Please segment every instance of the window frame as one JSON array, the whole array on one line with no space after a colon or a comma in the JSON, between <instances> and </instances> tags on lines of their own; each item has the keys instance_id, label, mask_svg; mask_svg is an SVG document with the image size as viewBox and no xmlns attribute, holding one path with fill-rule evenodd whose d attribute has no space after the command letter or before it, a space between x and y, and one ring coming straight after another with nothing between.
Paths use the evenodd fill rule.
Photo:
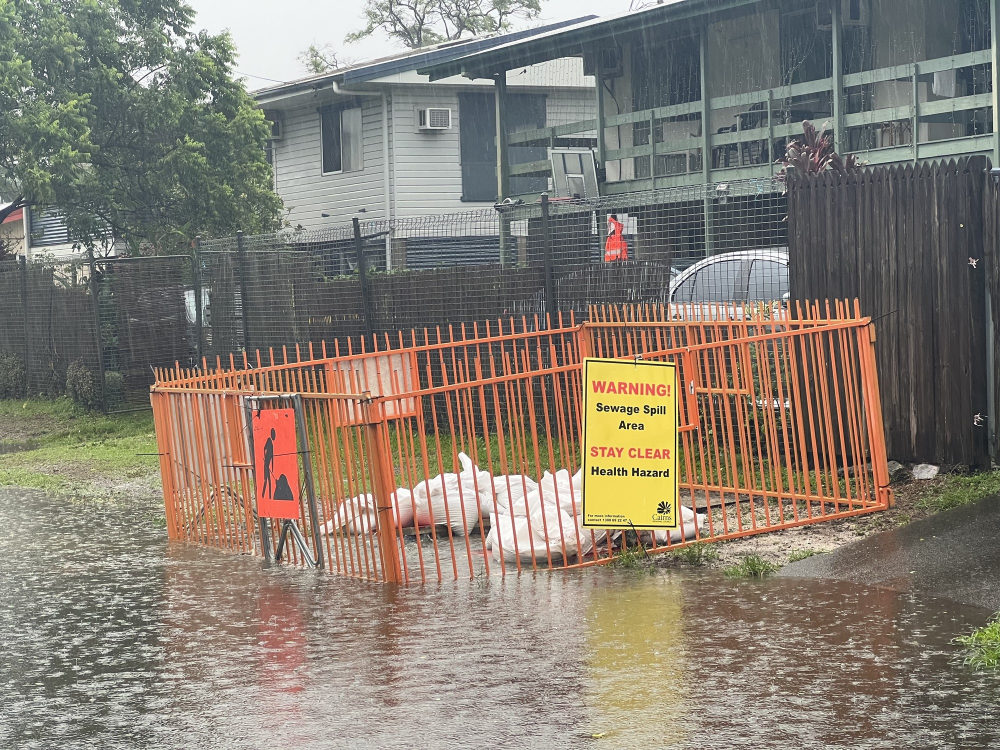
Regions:
<instances>
[{"instance_id":1,"label":"window frame","mask_svg":"<svg viewBox=\"0 0 1000 750\"><path fill-rule=\"evenodd\" d=\"M364 130L362 104L360 98L355 98L349 101L317 108L317 113L319 117L320 133L320 163L321 177L364 171L364 155L363 134ZM358 136L361 140L360 157L360 162L358 166L347 169L344 168L344 112L357 109L361 112ZM340 152L340 170L326 171L327 153L327 139L325 135L326 121L335 115L338 139L337 141Z\"/></svg>"}]
</instances>

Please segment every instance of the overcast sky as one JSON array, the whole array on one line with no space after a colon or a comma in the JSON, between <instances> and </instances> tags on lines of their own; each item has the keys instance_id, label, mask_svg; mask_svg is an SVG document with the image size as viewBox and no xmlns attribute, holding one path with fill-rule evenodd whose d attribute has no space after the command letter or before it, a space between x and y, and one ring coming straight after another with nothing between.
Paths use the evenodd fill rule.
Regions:
<instances>
[{"instance_id":1,"label":"overcast sky","mask_svg":"<svg viewBox=\"0 0 1000 750\"><path fill-rule=\"evenodd\" d=\"M238 70L247 77L247 85L251 90L269 85L270 81L287 81L307 75L295 57L312 43L329 43L345 57L360 61L392 54L402 49L381 35L350 46L343 45L344 35L362 25L361 14L363 0L187 0L197 12L196 28L217 32L228 29L232 34L240 54ZM592 14L606 16L628 10L631 0L543 0L543 15L540 23L549 23Z\"/></svg>"}]
</instances>

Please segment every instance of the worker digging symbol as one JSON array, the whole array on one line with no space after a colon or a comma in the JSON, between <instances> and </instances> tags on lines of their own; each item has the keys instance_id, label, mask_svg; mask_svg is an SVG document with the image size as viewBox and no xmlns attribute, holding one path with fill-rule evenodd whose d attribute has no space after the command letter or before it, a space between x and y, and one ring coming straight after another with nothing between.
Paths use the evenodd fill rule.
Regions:
<instances>
[{"instance_id":1,"label":"worker digging symbol","mask_svg":"<svg viewBox=\"0 0 1000 750\"><path fill-rule=\"evenodd\" d=\"M617 218L616 214L609 214L607 218L608 229L608 233L605 245L605 262L625 261L628 260L628 250L627 243L623 235L624 230L624 226Z\"/></svg>"},{"instance_id":2,"label":"worker digging symbol","mask_svg":"<svg viewBox=\"0 0 1000 750\"><path fill-rule=\"evenodd\" d=\"M263 477L261 497L265 497L265 492L268 492L267 497L274 499L272 482L274 453L274 440L276 437L276 431L272 428L270 432L270 436L266 442L264 448Z\"/></svg>"},{"instance_id":3,"label":"worker digging symbol","mask_svg":"<svg viewBox=\"0 0 1000 750\"><path fill-rule=\"evenodd\" d=\"M259 517L295 519L299 517L299 494L301 487L299 473L299 453L297 445L295 417L293 409L263 409L254 412L253 423L254 466L258 493L257 511Z\"/></svg>"}]
</instances>

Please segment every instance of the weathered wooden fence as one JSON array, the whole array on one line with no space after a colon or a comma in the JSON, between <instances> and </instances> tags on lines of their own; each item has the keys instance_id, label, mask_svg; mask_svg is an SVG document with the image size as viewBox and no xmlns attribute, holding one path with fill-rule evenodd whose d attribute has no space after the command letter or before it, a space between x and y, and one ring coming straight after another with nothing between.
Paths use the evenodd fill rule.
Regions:
<instances>
[{"instance_id":1,"label":"weathered wooden fence","mask_svg":"<svg viewBox=\"0 0 1000 750\"><path fill-rule=\"evenodd\" d=\"M797 299L858 297L864 313L878 322L877 356L888 455L896 460L968 465L984 469L990 465L988 367L990 319L987 303L987 278L997 302L998 265L983 257L986 246L997 248L997 191L986 190L990 164L984 156L942 162L863 169L846 176L829 172L816 176L793 175L789 180L789 238L791 295Z\"/></svg>"}]
</instances>

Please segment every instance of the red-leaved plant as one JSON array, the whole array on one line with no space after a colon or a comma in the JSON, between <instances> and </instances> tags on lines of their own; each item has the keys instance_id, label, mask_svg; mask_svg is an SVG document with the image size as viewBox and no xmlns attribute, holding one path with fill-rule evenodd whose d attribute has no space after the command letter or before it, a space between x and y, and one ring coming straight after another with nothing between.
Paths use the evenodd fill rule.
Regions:
<instances>
[{"instance_id":1,"label":"red-leaved plant","mask_svg":"<svg viewBox=\"0 0 1000 750\"><path fill-rule=\"evenodd\" d=\"M788 144L784 157L780 160L783 166L778 176L781 181L785 180L790 167L804 174L816 174L831 169L841 174L846 174L860 168L855 154L850 154L843 158L835 152L829 123L824 123L819 132L810 121L803 121L803 138L794 140Z\"/></svg>"}]
</instances>

